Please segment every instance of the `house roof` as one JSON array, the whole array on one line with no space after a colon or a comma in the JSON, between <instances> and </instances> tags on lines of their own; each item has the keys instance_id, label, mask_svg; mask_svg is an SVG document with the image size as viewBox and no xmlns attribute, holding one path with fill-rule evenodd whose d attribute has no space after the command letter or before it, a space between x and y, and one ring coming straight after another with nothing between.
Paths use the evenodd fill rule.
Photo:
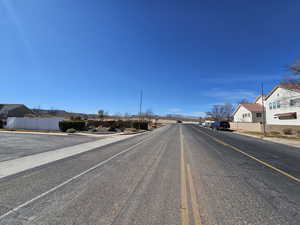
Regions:
<instances>
[{"instance_id":1,"label":"house roof","mask_svg":"<svg viewBox=\"0 0 300 225\"><path fill-rule=\"evenodd\" d=\"M0 114L5 114L10 111L20 107L24 107L28 108L24 105L22 104L0 104Z\"/></svg>"},{"instance_id":2,"label":"house roof","mask_svg":"<svg viewBox=\"0 0 300 225\"><path fill-rule=\"evenodd\" d=\"M300 83L285 83L277 85L271 90L270 94L266 97L266 99L268 98L273 94L276 89L281 88L291 90L293 91L300 92Z\"/></svg>"},{"instance_id":3,"label":"house roof","mask_svg":"<svg viewBox=\"0 0 300 225\"><path fill-rule=\"evenodd\" d=\"M288 89L296 91L299 91L300 93L300 83L285 83L283 84L279 84L278 86L282 88Z\"/></svg>"},{"instance_id":4,"label":"house roof","mask_svg":"<svg viewBox=\"0 0 300 225\"><path fill-rule=\"evenodd\" d=\"M253 103L249 104L239 104L239 105L235 111L234 111L233 115L235 115L235 114L239 109L242 106L248 110L248 111L253 112L262 112L263 110L263 106L260 104L256 103Z\"/></svg>"},{"instance_id":5,"label":"house roof","mask_svg":"<svg viewBox=\"0 0 300 225\"><path fill-rule=\"evenodd\" d=\"M251 112L259 112L263 111L263 106L261 104L255 103L251 103L253 104L242 104L240 105L244 107Z\"/></svg>"},{"instance_id":6,"label":"house roof","mask_svg":"<svg viewBox=\"0 0 300 225\"><path fill-rule=\"evenodd\" d=\"M253 102L254 104L261 96L265 97L263 98L266 99L268 95L269 94L265 94L261 95L258 95Z\"/></svg>"}]
</instances>

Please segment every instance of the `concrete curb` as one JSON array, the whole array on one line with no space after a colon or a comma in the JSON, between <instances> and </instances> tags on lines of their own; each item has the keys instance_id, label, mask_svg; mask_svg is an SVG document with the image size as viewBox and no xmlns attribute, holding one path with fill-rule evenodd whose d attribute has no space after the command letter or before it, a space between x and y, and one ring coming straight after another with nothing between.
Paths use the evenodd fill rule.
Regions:
<instances>
[{"instance_id":1,"label":"concrete curb","mask_svg":"<svg viewBox=\"0 0 300 225\"><path fill-rule=\"evenodd\" d=\"M269 137L261 137L253 135L243 133L239 132L235 132L237 131L233 132L233 133L237 134L251 137L259 139L266 141L271 141L269 142L277 143L293 147L300 148L300 141L291 140L281 139L283 138Z\"/></svg>"}]
</instances>

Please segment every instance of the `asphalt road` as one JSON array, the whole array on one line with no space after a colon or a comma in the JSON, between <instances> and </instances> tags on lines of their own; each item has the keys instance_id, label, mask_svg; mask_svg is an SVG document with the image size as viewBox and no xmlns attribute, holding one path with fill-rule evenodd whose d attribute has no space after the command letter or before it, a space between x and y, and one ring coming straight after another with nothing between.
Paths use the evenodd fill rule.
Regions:
<instances>
[{"instance_id":1,"label":"asphalt road","mask_svg":"<svg viewBox=\"0 0 300 225\"><path fill-rule=\"evenodd\" d=\"M192 125L170 125L170 126L69 158L65 159L9 177L0 180L0 224L36 224L43 225L68 224L72 225L141 224L180 224L184 225L191 224L259 224L300 224L300 165L300 153L299 149L225 132L215 132Z\"/></svg>"},{"instance_id":2,"label":"asphalt road","mask_svg":"<svg viewBox=\"0 0 300 225\"><path fill-rule=\"evenodd\" d=\"M53 150L91 141L96 140L95 137L86 136L70 135L36 134L28 134L1 132L0 135L0 162L30 155L39 153Z\"/></svg>"}]
</instances>

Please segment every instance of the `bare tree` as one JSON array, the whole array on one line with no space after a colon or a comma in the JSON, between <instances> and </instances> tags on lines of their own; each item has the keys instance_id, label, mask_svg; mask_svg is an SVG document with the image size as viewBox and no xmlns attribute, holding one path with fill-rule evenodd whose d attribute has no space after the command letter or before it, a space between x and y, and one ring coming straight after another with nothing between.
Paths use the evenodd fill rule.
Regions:
<instances>
[{"instance_id":1,"label":"bare tree","mask_svg":"<svg viewBox=\"0 0 300 225\"><path fill-rule=\"evenodd\" d=\"M228 103L227 103L223 105L224 109L224 119L228 120L227 121L231 120L233 112L234 112L234 106L232 104Z\"/></svg>"},{"instance_id":2,"label":"bare tree","mask_svg":"<svg viewBox=\"0 0 300 225\"><path fill-rule=\"evenodd\" d=\"M102 121L104 119L105 115L105 114L104 110L101 110L101 109L97 111L98 115L98 119L99 117Z\"/></svg>"},{"instance_id":3,"label":"bare tree","mask_svg":"<svg viewBox=\"0 0 300 225\"><path fill-rule=\"evenodd\" d=\"M150 119L151 121L154 116L154 114L151 109L147 109L145 113L144 112L144 117L148 120L150 121Z\"/></svg>"},{"instance_id":4,"label":"bare tree","mask_svg":"<svg viewBox=\"0 0 300 225\"><path fill-rule=\"evenodd\" d=\"M208 116L215 120L230 120L231 117L234 110L234 108L232 104L228 103L221 105L215 105L213 106L211 111L210 112L206 112L207 116Z\"/></svg>"},{"instance_id":5,"label":"bare tree","mask_svg":"<svg viewBox=\"0 0 300 225\"><path fill-rule=\"evenodd\" d=\"M295 63L289 66L288 65L288 70L290 71L295 75L300 75L300 56L295 62Z\"/></svg>"},{"instance_id":6,"label":"bare tree","mask_svg":"<svg viewBox=\"0 0 300 225\"><path fill-rule=\"evenodd\" d=\"M292 73L288 74L286 74L283 78L280 83L283 84L299 84L300 82L300 78L297 76L300 75L300 57L295 61L296 62L292 64L288 66L287 65L287 70Z\"/></svg>"}]
</instances>

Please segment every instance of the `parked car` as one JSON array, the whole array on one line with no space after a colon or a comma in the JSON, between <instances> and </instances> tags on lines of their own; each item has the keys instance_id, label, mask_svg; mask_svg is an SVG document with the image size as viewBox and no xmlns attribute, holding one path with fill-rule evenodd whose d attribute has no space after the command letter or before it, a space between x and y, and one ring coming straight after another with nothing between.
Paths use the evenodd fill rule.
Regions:
<instances>
[{"instance_id":1,"label":"parked car","mask_svg":"<svg viewBox=\"0 0 300 225\"><path fill-rule=\"evenodd\" d=\"M214 122L204 122L203 125L205 127L211 127L211 124Z\"/></svg>"},{"instance_id":2,"label":"parked car","mask_svg":"<svg viewBox=\"0 0 300 225\"><path fill-rule=\"evenodd\" d=\"M210 127L213 129L220 130L227 130L231 127L230 126L229 122L225 121L216 121L212 123L211 123Z\"/></svg>"},{"instance_id":3,"label":"parked car","mask_svg":"<svg viewBox=\"0 0 300 225\"><path fill-rule=\"evenodd\" d=\"M181 120L177 120L177 123L182 123L182 121Z\"/></svg>"}]
</instances>

